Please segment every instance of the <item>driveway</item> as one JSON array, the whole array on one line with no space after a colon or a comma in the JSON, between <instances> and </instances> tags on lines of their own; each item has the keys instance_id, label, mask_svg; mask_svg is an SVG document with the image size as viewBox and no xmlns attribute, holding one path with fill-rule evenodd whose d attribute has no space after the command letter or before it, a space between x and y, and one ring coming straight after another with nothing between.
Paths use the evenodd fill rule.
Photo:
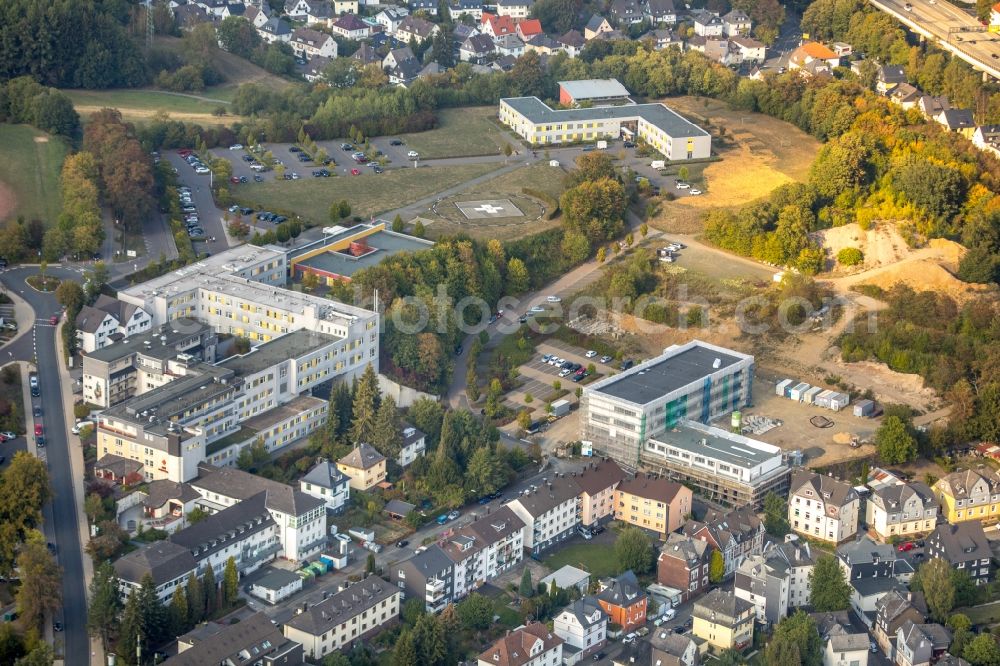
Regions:
<instances>
[{"instance_id":1,"label":"driveway","mask_svg":"<svg viewBox=\"0 0 1000 666\"><path fill-rule=\"evenodd\" d=\"M75 497L82 489L83 478L74 479L66 425L73 417L65 415L57 348L61 349L56 327L49 324L48 316L61 310L53 294L37 292L24 282L25 277L39 272L35 267L22 267L7 271L0 278L4 286L24 299L33 309L37 317L32 334L22 336L7 350L22 360L30 360L37 354L37 371L42 394L34 400L42 406L53 499L43 510L45 521L43 528L47 539L58 545L57 561L63 569L62 584L65 664L89 664L90 645L86 630L87 608L82 546ZM47 274L57 277L78 279L78 273L56 266L49 266Z\"/></svg>"},{"instance_id":2,"label":"driveway","mask_svg":"<svg viewBox=\"0 0 1000 666\"><path fill-rule=\"evenodd\" d=\"M192 199L197 211L200 225L209 240L195 242L195 250L199 252L207 251L213 254L223 251L229 247L226 234L224 228L223 211L216 207L210 191L210 176L196 174L189 164L175 151L170 151L163 154L177 170L178 182L191 188ZM228 154L223 157L232 158ZM214 236L215 241L210 240Z\"/></svg>"}]
</instances>

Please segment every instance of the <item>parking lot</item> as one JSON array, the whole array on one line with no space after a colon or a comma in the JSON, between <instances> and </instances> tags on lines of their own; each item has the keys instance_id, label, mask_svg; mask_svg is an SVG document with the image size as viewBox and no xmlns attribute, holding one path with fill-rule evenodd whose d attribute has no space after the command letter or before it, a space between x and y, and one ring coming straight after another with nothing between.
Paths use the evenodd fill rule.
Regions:
<instances>
[{"instance_id":1,"label":"parking lot","mask_svg":"<svg viewBox=\"0 0 1000 666\"><path fill-rule=\"evenodd\" d=\"M179 185L189 187L191 199L198 216L198 223L205 233L204 239L195 240L195 251L200 252L207 251L214 254L228 248L224 227L223 214L216 206L210 191L210 176L196 173L192 167L175 151L165 152L166 157L176 170Z\"/></svg>"}]
</instances>

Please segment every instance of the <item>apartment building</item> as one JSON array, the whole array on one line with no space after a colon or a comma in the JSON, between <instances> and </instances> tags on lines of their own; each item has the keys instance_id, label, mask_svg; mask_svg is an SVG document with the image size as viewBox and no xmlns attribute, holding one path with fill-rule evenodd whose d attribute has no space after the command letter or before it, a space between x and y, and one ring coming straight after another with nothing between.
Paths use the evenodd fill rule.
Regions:
<instances>
[{"instance_id":1,"label":"apartment building","mask_svg":"<svg viewBox=\"0 0 1000 666\"><path fill-rule=\"evenodd\" d=\"M936 482L932 488L940 503L942 513L947 522L954 524L965 521L976 521L988 524L996 522L1000 513L1000 476L990 468L985 467L975 470L962 470L951 473Z\"/></svg>"},{"instance_id":2,"label":"apartment building","mask_svg":"<svg viewBox=\"0 0 1000 666\"><path fill-rule=\"evenodd\" d=\"M684 603L702 593L709 585L710 556L712 549L706 541L675 533L670 533L658 555L657 562L657 583L681 591L681 599Z\"/></svg>"},{"instance_id":3,"label":"apartment building","mask_svg":"<svg viewBox=\"0 0 1000 666\"><path fill-rule=\"evenodd\" d=\"M815 565L808 544L793 540L780 544L771 544L762 554L750 556L743 561L736 570L734 592L737 596L753 605L757 622L766 626L774 626L796 608L810 605L810 589L809 578Z\"/></svg>"},{"instance_id":4,"label":"apartment building","mask_svg":"<svg viewBox=\"0 0 1000 666\"><path fill-rule=\"evenodd\" d=\"M104 408L118 404L135 396L150 391L171 381L179 374L185 374L188 366L199 362L214 363L218 342L216 333L208 326L191 319L178 319L168 326L164 325L123 338L112 344L108 344L82 354L83 362L82 383L83 397L86 402Z\"/></svg>"},{"instance_id":5,"label":"apartment building","mask_svg":"<svg viewBox=\"0 0 1000 666\"><path fill-rule=\"evenodd\" d=\"M752 555L762 553L765 532L763 522L749 507L724 513L713 510L709 510L702 521L689 521L683 526L682 533L694 539L704 541L723 554L726 577L731 576L742 561Z\"/></svg>"},{"instance_id":6,"label":"apartment building","mask_svg":"<svg viewBox=\"0 0 1000 666\"><path fill-rule=\"evenodd\" d=\"M352 647L385 628L398 618L402 597L401 591L380 578L373 576L354 584L293 616L283 626L285 638L302 644L306 657L319 660L333 652Z\"/></svg>"},{"instance_id":7,"label":"apartment building","mask_svg":"<svg viewBox=\"0 0 1000 666\"><path fill-rule=\"evenodd\" d=\"M115 298L103 294L98 297L93 306L87 305L83 306L75 321L78 349L85 353L95 351L127 337L143 333L149 330L152 324L151 317L144 309L133 304L125 303Z\"/></svg>"},{"instance_id":8,"label":"apartment building","mask_svg":"<svg viewBox=\"0 0 1000 666\"><path fill-rule=\"evenodd\" d=\"M403 593L405 599L416 598L424 600L425 611L429 613L439 612L455 599L454 590L455 566L452 560L438 544L432 544L409 559L394 566L391 575L391 580Z\"/></svg>"},{"instance_id":9,"label":"apartment building","mask_svg":"<svg viewBox=\"0 0 1000 666\"><path fill-rule=\"evenodd\" d=\"M752 643L754 627L754 610L750 603L737 597L732 591L725 591L718 587L694 602L693 613L692 633L694 637L701 639L717 650L735 649L740 650Z\"/></svg>"},{"instance_id":10,"label":"apartment building","mask_svg":"<svg viewBox=\"0 0 1000 666\"><path fill-rule=\"evenodd\" d=\"M564 641L563 648L563 658L565 666L572 666L600 650L607 642L607 632L608 616L593 596L587 596L573 602L556 615L553 620L553 633Z\"/></svg>"},{"instance_id":11,"label":"apartment building","mask_svg":"<svg viewBox=\"0 0 1000 666\"><path fill-rule=\"evenodd\" d=\"M992 578L991 560L993 555L991 547L981 523L967 521L956 525L946 524L938 525L928 537L926 543L927 557L932 558L941 558L950 564L955 570L966 572L976 585L986 585Z\"/></svg>"},{"instance_id":12,"label":"apartment building","mask_svg":"<svg viewBox=\"0 0 1000 666\"><path fill-rule=\"evenodd\" d=\"M193 630L178 637L178 653L162 662L166 666L203 666L207 664L245 664L252 658L257 666L298 666L305 663L302 646L294 641L287 640L265 613L257 612L235 624L210 622L200 625Z\"/></svg>"},{"instance_id":13,"label":"apartment building","mask_svg":"<svg viewBox=\"0 0 1000 666\"><path fill-rule=\"evenodd\" d=\"M385 481L386 477L386 458L379 451L369 444L360 442L352 451L337 462L337 469L350 479L349 484L351 488L362 491L366 491Z\"/></svg>"},{"instance_id":14,"label":"apartment building","mask_svg":"<svg viewBox=\"0 0 1000 666\"><path fill-rule=\"evenodd\" d=\"M580 488L581 524L588 528L592 528L614 517L615 491L618 486L627 476L624 472L612 459L604 458L596 461L592 461L578 474L574 472L571 477Z\"/></svg>"},{"instance_id":15,"label":"apartment building","mask_svg":"<svg viewBox=\"0 0 1000 666\"><path fill-rule=\"evenodd\" d=\"M575 479L562 475L558 478L552 478L535 489L528 489L522 495L511 500L505 504L524 522L523 548L537 554L570 537L581 521L578 503L581 490Z\"/></svg>"},{"instance_id":16,"label":"apartment building","mask_svg":"<svg viewBox=\"0 0 1000 666\"><path fill-rule=\"evenodd\" d=\"M650 439L661 439L686 419L706 423L750 404L754 362L751 356L695 340L686 344L669 347L661 355L622 372L596 382L584 388L580 406L582 439L591 442L595 450L609 456L627 469L636 469L640 464L640 458Z\"/></svg>"},{"instance_id":17,"label":"apartment building","mask_svg":"<svg viewBox=\"0 0 1000 666\"><path fill-rule=\"evenodd\" d=\"M866 500L865 519L868 529L884 541L888 541L894 537L910 537L924 535L933 530L937 522L939 503L933 492L927 485L920 482L902 483L875 488Z\"/></svg>"},{"instance_id":18,"label":"apartment building","mask_svg":"<svg viewBox=\"0 0 1000 666\"><path fill-rule=\"evenodd\" d=\"M563 640L538 622L533 622L516 629L497 640L494 644L478 656L478 666L560 666L563 662Z\"/></svg>"},{"instance_id":19,"label":"apartment building","mask_svg":"<svg viewBox=\"0 0 1000 666\"><path fill-rule=\"evenodd\" d=\"M788 503L788 519L793 531L808 537L837 544L852 539L857 532L860 507L860 497L850 484L833 478L805 470L798 470L793 473Z\"/></svg>"},{"instance_id":20,"label":"apartment building","mask_svg":"<svg viewBox=\"0 0 1000 666\"><path fill-rule=\"evenodd\" d=\"M350 478L341 472L334 463L321 459L316 464L299 482L300 491L321 499L324 503L328 512L339 513L345 508L350 496Z\"/></svg>"},{"instance_id":21,"label":"apartment building","mask_svg":"<svg viewBox=\"0 0 1000 666\"><path fill-rule=\"evenodd\" d=\"M565 109L553 109L536 97L519 97L500 99L498 115L500 121L533 146L542 146L625 137L638 137L670 160L707 159L711 154L711 137L706 131L690 122L663 104L657 103Z\"/></svg>"},{"instance_id":22,"label":"apartment building","mask_svg":"<svg viewBox=\"0 0 1000 666\"><path fill-rule=\"evenodd\" d=\"M691 511L693 495L691 489L662 477L645 475L640 473L632 479L621 482L615 492L615 518L653 533L659 540L665 540L668 534L680 528Z\"/></svg>"},{"instance_id":23,"label":"apartment building","mask_svg":"<svg viewBox=\"0 0 1000 666\"><path fill-rule=\"evenodd\" d=\"M898 629L907 622L916 623L923 623L925 619L924 613L913 604L910 592L902 590L892 590L880 598L875 604L873 628L871 632L879 648L888 659L894 660L896 654L897 638Z\"/></svg>"},{"instance_id":24,"label":"apartment building","mask_svg":"<svg viewBox=\"0 0 1000 666\"><path fill-rule=\"evenodd\" d=\"M470 523L454 531L442 547L445 553L454 562L453 599L460 599L486 582L493 579L521 562L523 555L523 533L524 523L509 507L505 506L483 516L478 516Z\"/></svg>"}]
</instances>

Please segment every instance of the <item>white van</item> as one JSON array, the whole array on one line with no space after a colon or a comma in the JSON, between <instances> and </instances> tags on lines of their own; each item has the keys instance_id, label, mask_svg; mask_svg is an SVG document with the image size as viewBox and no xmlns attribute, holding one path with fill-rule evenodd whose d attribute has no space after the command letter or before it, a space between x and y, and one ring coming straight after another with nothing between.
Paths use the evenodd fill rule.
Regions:
<instances>
[{"instance_id":1,"label":"white van","mask_svg":"<svg viewBox=\"0 0 1000 666\"><path fill-rule=\"evenodd\" d=\"M84 427L90 426L94 426L94 422L87 420L81 420L76 423L71 429L72 434L78 435Z\"/></svg>"}]
</instances>

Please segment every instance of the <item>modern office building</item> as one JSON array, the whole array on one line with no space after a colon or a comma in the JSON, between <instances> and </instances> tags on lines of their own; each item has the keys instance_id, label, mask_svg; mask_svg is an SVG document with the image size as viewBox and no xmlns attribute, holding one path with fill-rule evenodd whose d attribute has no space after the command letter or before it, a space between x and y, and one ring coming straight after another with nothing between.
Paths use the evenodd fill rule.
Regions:
<instances>
[{"instance_id":1,"label":"modern office building","mask_svg":"<svg viewBox=\"0 0 1000 666\"><path fill-rule=\"evenodd\" d=\"M587 108L553 109L536 97L517 97L500 99L498 115L500 121L533 146L542 146L625 137L641 140L665 156L669 160L680 161L711 157L711 135L661 103L631 104Z\"/></svg>"},{"instance_id":2,"label":"modern office building","mask_svg":"<svg viewBox=\"0 0 1000 666\"><path fill-rule=\"evenodd\" d=\"M580 408L583 440L592 442L594 450L609 456L625 467L635 470L640 464L640 459L649 438L661 438L685 419L706 423L750 404L754 365L752 356L694 340L688 343L667 348L663 354L623 372L606 378L584 388Z\"/></svg>"}]
</instances>

